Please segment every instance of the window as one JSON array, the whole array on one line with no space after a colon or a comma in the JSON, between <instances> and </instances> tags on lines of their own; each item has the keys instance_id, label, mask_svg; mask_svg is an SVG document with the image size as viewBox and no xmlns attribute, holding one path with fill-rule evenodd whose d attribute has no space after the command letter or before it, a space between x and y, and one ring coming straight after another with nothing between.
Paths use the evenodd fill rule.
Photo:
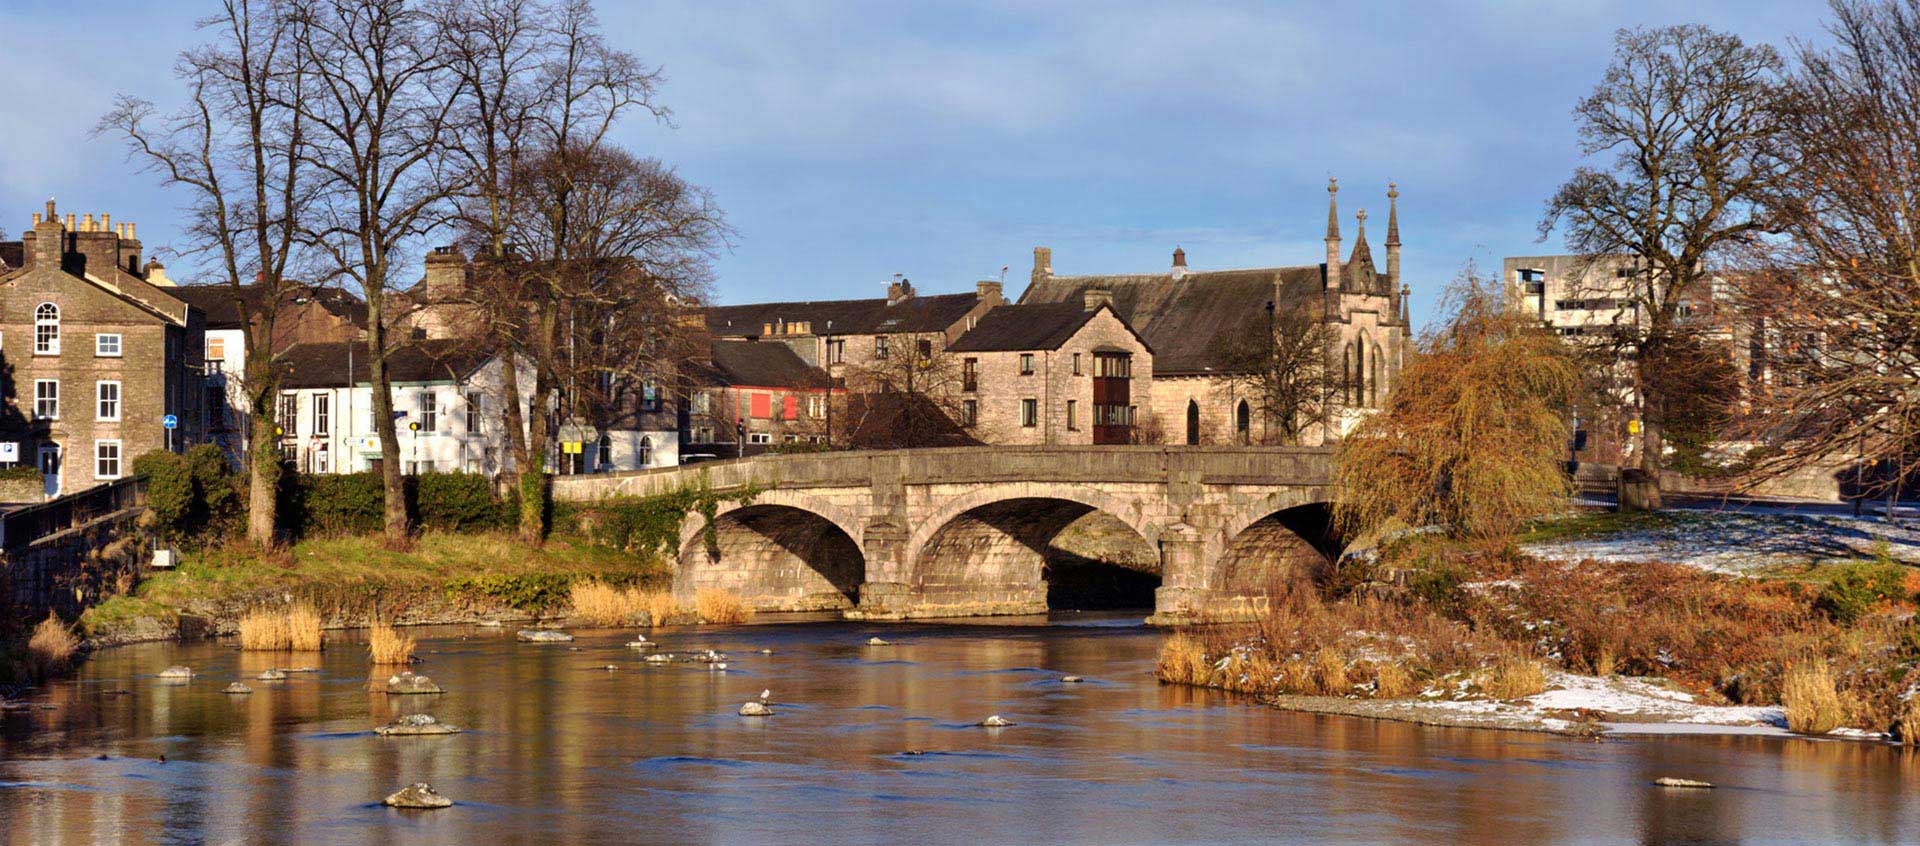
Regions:
<instances>
[{"instance_id":1,"label":"window","mask_svg":"<svg viewBox=\"0 0 1920 846\"><path fill-rule=\"evenodd\" d=\"M480 433L482 426L482 395L477 392L468 392L465 396L465 432L472 434Z\"/></svg>"},{"instance_id":2,"label":"window","mask_svg":"<svg viewBox=\"0 0 1920 846\"><path fill-rule=\"evenodd\" d=\"M120 398L121 392L121 383L117 381L98 381L96 385L97 407L97 420L111 422L121 420Z\"/></svg>"},{"instance_id":3,"label":"window","mask_svg":"<svg viewBox=\"0 0 1920 846\"><path fill-rule=\"evenodd\" d=\"M1082 354L1078 352L1072 353L1072 375L1078 376L1082 374L1082 369L1081 360Z\"/></svg>"},{"instance_id":4,"label":"window","mask_svg":"<svg viewBox=\"0 0 1920 846\"><path fill-rule=\"evenodd\" d=\"M978 404L977 400L971 399L963 400L963 425L969 427L976 426L978 422Z\"/></svg>"},{"instance_id":5,"label":"window","mask_svg":"<svg viewBox=\"0 0 1920 846\"><path fill-rule=\"evenodd\" d=\"M1021 418L1023 427L1036 427L1038 422L1037 399L1021 399Z\"/></svg>"},{"instance_id":6,"label":"window","mask_svg":"<svg viewBox=\"0 0 1920 846\"><path fill-rule=\"evenodd\" d=\"M660 387L656 384L650 382L643 385L642 398L642 410L648 412L659 412L662 408L662 401Z\"/></svg>"},{"instance_id":7,"label":"window","mask_svg":"<svg viewBox=\"0 0 1920 846\"><path fill-rule=\"evenodd\" d=\"M609 401L615 398L617 388L615 374L609 371L601 371L596 378L598 392L603 399Z\"/></svg>"},{"instance_id":8,"label":"window","mask_svg":"<svg viewBox=\"0 0 1920 846\"><path fill-rule=\"evenodd\" d=\"M1019 357L1019 371L1020 375L1032 375L1034 372L1034 355L1031 353L1022 353Z\"/></svg>"},{"instance_id":9,"label":"window","mask_svg":"<svg viewBox=\"0 0 1920 846\"><path fill-rule=\"evenodd\" d=\"M830 365L843 363L845 354L845 339L834 339L826 341L827 363Z\"/></svg>"},{"instance_id":10,"label":"window","mask_svg":"<svg viewBox=\"0 0 1920 846\"><path fill-rule=\"evenodd\" d=\"M40 419L59 419L59 384L57 380L35 380L35 418Z\"/></svg>"},{"instance_id":11,"label":"window","mask_svg":"<svg viewBox=\"0 0 1920 846\"><path fill-rule=\"evenodd\" d=\"M1066 403L1066 428L1070 431L1078 430L1077 419L1077 400L1068 400Z\"/></svg>"},{"instance_id":12,"label":"window","mask_svg":"<svg viewBox=\"0 0 1920 846\"><path fill-rule=\"evenodd\" d=\"M277 423L283 436L292 437L297 429L298 411L298 394L288 393L280 396L279 409L277 417Z\"/></svg>"},{"instance_id":13,"label":"window","mask_svg":"<svg viewBox=\"0 0 1920 846\"><path fill-rule=\"evenodd\" d=\"M218 336L207 336L206 341L206 351L205 358L209 361L223 361L225 357L225 338Z\"/></svg>"},{"instance_id":14,"label":"window","mask_svg":"<svg viewBox=\"0 0 1920 846\"><path fill-rule=\"evenodd\" d=\"M876 337L874 358L879 359L887 359L889 355L889 338L885 336Z\"/></svg>"},{"instance_id":15,"label":"window","mask_svg":"<svg viewBox=\"0 0 1920 846\"><path fill-rule=\"evenodd\" d=\"M599 472L608 472L614 469L613 452L613 445L610 435L602 433L596 445L596 455L598 462Z\"/></svg>"},{"instance_id":16,"label":"window","mask_svg":"<svg viewBox=\"0 0 1920 846\"><path fill-rule=\"evenodd\" d=\"M121 441L117 439L95 441L95 455L96 459L95 478L102 480L118 479L121 475Z\"/></svg>"},{"instance_id":17,"label":"window","mask_svg":"<svg viewBox=\"0 0 1920 846\"><path fill-rule=\"evenodd\" d=\"M706 414L710 413L712 400L711 395L705 392L701 392L694 395L691 400L691 413L700 414Z\"/></svg>"},{"instance_id":18,"label":"window","mask_svg":"<svg viewBox=\"0 0 1920 846\"><path fill-rule=\"evenodd\" d=\"M772 414L771 395L756 392L750 397L750 412L752 417L764 419L770 418Z\"/></svg>"},{"instance_id":19,"label":"window","mask_svg":"<svg viewBox=\"0 0 1920 846\"><path fill-rule=\"evenodd\" d=\"M917 341L916 345L916 349L918 360L924 361L929 360L932 356L932 343L930 339L922 339Z\"/></svg>"},{"instance_id":20,"label":"window","mask_svg":"<svg viewBox=\"0 0 1920 846\"><path fill-rule=\"evenodd\" d=\"M1235 423L1236 435L1240 444L1250 444L1251 420L1250 408L1249 403L1243 400L1237 405L1235 413Z\"/></svg>"},{"instance_id":21,"label":"window","mask_svg":"<svg viewBox=\"0 0 1920 846\"><path fill-rule=\"evenodd\" d=\"M1126 354L1103 353L1095 356L1095 376L1103 378L1131 378L1131 356ZM1076 353L1076 374L1078 372Z\"/></svg>"},{"instance_id":22,"label":"window","mask_svg":"<svg viewBox=\"0 0 1920 846\"><path fill-rule=\"evenodd\" d=\"M772 434L763 432L754 432L747 435L747 442L751 444L769 444L773 443Z\"/></svg>"},{"instance_id":23,"label":"window","mask_svg":"<svg viewBox=\"0 0 1920 846\"><path fill-rule=\"evenodd\" d=\"M328 437L330 433L330 396L323 394L317 394L312 397L312 434L317 437Z\"/></svg>"},{"instance_id":24,"label":"window","mask_svg":"<svg viewBox=\"0 0 1920 846\"><path fill-rule=\"evenodd\" d=\"M639 446L639 462L642 467L653 466L653 444L650 436L642 436Z\"/></svg>"},{"instance_id":25,"label":"window","mask_svg":"<svg viewBox=\"0 0 1920 846\"><path fill-rule=\"evenodd\" d=\"M315 474L325 474L330 472L330 454L325 443L317 445L308 455L309 472Z\"/></svg>"},{"instance_id":26,"label":"window","mask_svg":"<svg viewBox=\"0 0 1920 846\"><path fill-rule=\"evenodd\" d=\"M60 315L58 306L49 302L38 304L35 313L35 342L34 355L58 355L60 351Z\"/></svg>"},{"instance_id":27,"label":"window","mask_svg":"<svg viewBox=\"0 0 1920 846\"><path fill-rule=\"evenodd\" d=\"M816 395L808 397L807 404L807 416L811 418L820 418L824 416L826 401L825 397Z\"/></svg>"},{"instance_id":28,"label":"window","mask_svg":"<svg viewBox=\"0 0 1920 846\"><path fill-rule=\"evenodd\" d=\"M420 423L421 431L427 432L438 431L438 422L439 414L437 394L430 389L422 392L420 396Z\"/></svg>"},{"instance_id":29,"label":"window","mask_svg":"<svg viewBox=\"0 0 1920 846\"><path fill-rule=\"evenodd\" d=\"M974 392L978 390L978 359L971 357L963 359L963 391Z\"/></svg>"},{"instance_id":30,"label":"window","mask_svg":"<svg viewBox=\"0 0 1920 846\"><path fill-rule=\"evenodd\" d=\"M122 353L122 335L117 333L100 333L95 335L97 357L120 357Z\"/></svg>"}]
</instances>

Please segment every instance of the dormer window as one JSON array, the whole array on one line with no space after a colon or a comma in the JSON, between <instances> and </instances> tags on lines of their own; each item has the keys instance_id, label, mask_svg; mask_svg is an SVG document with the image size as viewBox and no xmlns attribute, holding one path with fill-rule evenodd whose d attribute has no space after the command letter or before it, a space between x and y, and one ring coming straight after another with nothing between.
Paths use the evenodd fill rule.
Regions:
<instances>
[{"instance_id":1,"label":"dormer window","mask_svg":"<svg viewBox=\"0 0 1920 846\"><path fill-rule=\"evenodd\" d=\"M35 343L34 354L39 355L58 355L60 351L60 316L58 306L50 302L40 303L35 312Z\"/></svg>"}]
</instances>

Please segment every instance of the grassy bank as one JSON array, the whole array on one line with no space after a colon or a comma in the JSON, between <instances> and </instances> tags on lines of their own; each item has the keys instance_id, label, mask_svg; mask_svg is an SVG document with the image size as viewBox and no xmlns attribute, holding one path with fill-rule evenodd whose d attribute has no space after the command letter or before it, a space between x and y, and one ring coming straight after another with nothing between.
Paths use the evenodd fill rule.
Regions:
<instances>
[{"instance_id":1,"label":"grassy bank","mask_svg":"<svg viewBox=\"0 0 1920 846\"><path fill-rule=\"evenodd\" d=\"M1883 560L1846 563L1765 575L1732 575L1668 563L1547 560L1512 549L1480 549L1433 535L1401 539L1376 555L1299 576L1277 587L1271 610L1255 624L1182 633L1168 641L1158 673L1163 680L1257 693L1406 701L1510 701L1539 694L1564 674L1611 679L1659 679L1703 705L1784 706L1790 728L1817 735L1845 726L1910 738L1920 731L1920 696L1909 696L1920 657L1920 626L1912 616L1920 581L1914 568ZM1593 536L1675 518L1584 517L1536 531L1547 538Z\"/></svg>"},{"instance_id":2,"label":"grassy bank","mask_svg":"<svg viewBox=\"0 0 1920 846\"><path fill-rule=\"evenodd\" d=\"M90 609L79 621L85 635L99 643L168 635L177 630L229 631L250 608L302 599L320 610L330 625L364 625L376 618L405 623L478 618L503 614L546 615L568 610L575 584L646 590L665 589L670 579L670 566L657 555L637 554L570 539L553 539L540 546L529 545L504 532L461 533L427 532L405 551L388 550L377 535L308 539L272 553L262 553L235 543L186 552L177 568L152 574L130 595L113 598Z\"/></svg>"}]
</instances>

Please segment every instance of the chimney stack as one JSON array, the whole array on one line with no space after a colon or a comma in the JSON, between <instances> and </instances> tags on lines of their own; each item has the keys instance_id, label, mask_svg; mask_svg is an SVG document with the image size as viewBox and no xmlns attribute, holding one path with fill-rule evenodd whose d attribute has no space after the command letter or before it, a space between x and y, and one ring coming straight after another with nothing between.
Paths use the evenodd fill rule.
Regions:
<instances>
[{"instance_id":1,"label":"chimney stack","mask_svg":"<svg viewBox=\"0 0 1920 846\"><path fill-rule=\"evenodd\" d=\"M467 263L464 255L457 247L449 246L435 247L425 258L423 285L429 298L444 299L456 297L463 293L466 286Z\"/></svg>"},{"instance_id":2,"label":"chimney stack","mask_svg":"<svg viewBox=\"0 0 1920 846\"><path fill-rule=\"evenodd\" d=\"M1083 293L1083 310L1088 311L1093 311L1103 306L1111 307L1112 299L1112 292L1108 289L1095 287L1086 289Z\"/></svg>"},{"instance_id":3,"label":"chimney stack","mask_svg":"<svg viewBox=\"0 0 1920 846\"><path fill-rule=\"evenodd\" d=\"M914 292L910 281L901 274L895 274L894 279L887 289L887 305L892 306L912 297Z\"/></svg>"},{"instance_id":4,"label":"chimney stack","mask_svg":"<svg viewBox=\"0 0 1920 846\"><path fill-rule=\"evenodd\" d=\"M1182 247L1177 246L1173 252L1172 257L1171 275L1176 279L1183 277L1187 272L1186 254Z\"/></svg>"},{"instance_id":5,"label":"chimney stack","mask_svg":"<svg viewBox=\"0 0 1920 846\"><path fill-rule=\"evenodd\" d=\"M1004 301L1002 283L994 280L980 280L977 284L977 294L979 299L996 305Z\"/></svg>"},{"instance_id":6,"label":"chimney stack","mask_svg":"<svg viewBox=\"0 0 1920 846\"><path fill-rule=\"evenodd\" d=\"M1053 274L1051 262L1051 248L1038 246L1033 249L1033 266L1030 279L1031 282L1039 282L1051 278Z\"/></svg>"},{"instance_id":7,"label":"chimney stack","mask_svg":"<svg viewBox=\"0 0 1920 846\"><path fill-rule=\"evenodd\" d=\"M42 267L61 268L61 257L64 249L65 231L55 210L54 200L48 199L46 206L46 212L44 218L36 222L33 233L34 243L29 255L24 257L29 263Z\"/></svg>"}]
</instances>

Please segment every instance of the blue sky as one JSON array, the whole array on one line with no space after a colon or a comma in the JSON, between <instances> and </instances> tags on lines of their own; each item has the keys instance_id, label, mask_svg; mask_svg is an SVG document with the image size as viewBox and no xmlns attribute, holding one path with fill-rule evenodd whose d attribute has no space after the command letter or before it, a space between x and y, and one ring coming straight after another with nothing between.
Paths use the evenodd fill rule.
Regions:
<instances>
[{"instance_id":1,"label":"blue sky","mask_svg":"<svg viewBox=\"0 0 1920 846\"><path fill-rule=\"evenodd\" d=\"M1698 22L1770 43L1821 38L1826 7L1818 2L1581 2L1205 4L1103 3L852 3L600 2L609 38L665 71L672 125L635 120L621 130L628 147L663 159L714 191L739 236L717 265L719 302L879 296L893 273L906 273L924 293L962 290L1010 265L1008 295L1022 290L1034 245L1052 246L1057 273L1146 272L1164 268L1177 244L1197 269L1319 262L1328 175L1340 176L1342 214L1350 248L1354 210L1368 208L1376 257L1383 237L1386 181L1400 183L1405 276L1414 289L1416 322L1429 317L1439 288L1466 261L1561 250L1557 239L1535 243L1540 203L1578 162L1570 108L1599 78L1619 26ZM199 40L192 23L211 3L7 0L0 70L11 99L0 121L0 227L15 237L50 194L69 212L106 212L136 223L150 253L174 240L173 211L186 201L128 162L117 140L89 133L118 92L178 104L171 57ZM168 262L172 275L192 279L192 260Z\"/></svg>"}]
</instances>

